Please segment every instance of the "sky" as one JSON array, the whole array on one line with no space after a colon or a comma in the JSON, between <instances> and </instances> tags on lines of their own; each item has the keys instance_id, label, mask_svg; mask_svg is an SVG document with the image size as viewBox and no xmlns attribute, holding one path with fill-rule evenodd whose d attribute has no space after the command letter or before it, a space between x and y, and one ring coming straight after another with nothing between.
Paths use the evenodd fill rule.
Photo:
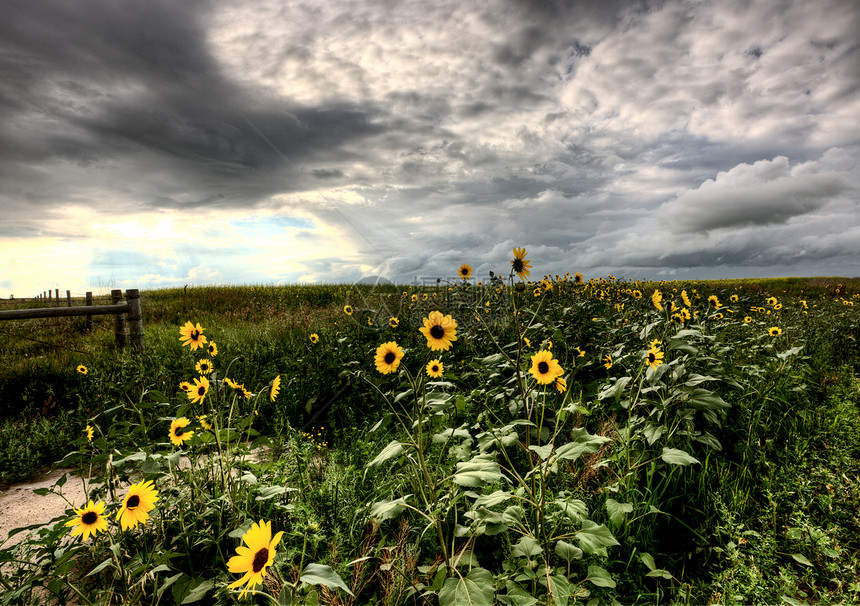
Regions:
<instances>
[{"instance_id":1,"label":"sky","mask_svg":"<svg viewBox=\"0 0 860 606\"><path fill-rule=\"evenodd\" d=\"M569 272L634 280L860 275L860 3L855 0L586 1L340 0L149 0L140 3L109 0L4 0L0 42L0 297L30 297L52 288L73 291L208 285L350 282L376 274L401 283L454 276L464 262L479 276L509 273L513 247L526 247L535 277Z\"/></svg>"}]
</instances>

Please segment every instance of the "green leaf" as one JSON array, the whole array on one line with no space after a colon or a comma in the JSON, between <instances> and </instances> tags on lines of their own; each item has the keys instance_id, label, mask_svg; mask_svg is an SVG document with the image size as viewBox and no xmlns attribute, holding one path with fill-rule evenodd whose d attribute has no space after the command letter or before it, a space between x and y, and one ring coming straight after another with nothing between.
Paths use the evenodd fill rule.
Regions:
<instances>
[{"instance_id":1,"label":"green leaf","mask_svg":"<svg viewBox=\"0 0 860 606\"><path fill-rule=\"evenodd\" d=\"M514 496L509 492L501 490L497 490L488 495L481 495L475 500L474 505L476 508L480 506L491 507L510 499Z\"/></svg>"},{"instance_id":2,"label":"green leaf","mask_svg":"<svg viewBox=\"0 0 860 606\"><path fill-rule=\"evenodd\" d=\"M403 445L397 440L393 440L371 461L367 465L367 467L375 467L388 460L395 457L399 457L403 451Z\"/></svg>"},{"instance_id":3,"label":"green leaf","mask_svg":"<svg viewBox=\"0 0 860 606\"><path fill-rule=\"evenodd\" d=\"M353 595L339 575L332 570L329 566L312 563L306 566L304 571L300 578L300 582L307 583L311 585L323 585L331 589L338 588L343 589L348 595Z\"/></svg>"},{"instance_id":4,"label":"green leaf","mask_svg":"<svg viewBox=\"0 0 860 606\"><path fill-rule=\"evenodd\" d=\"M214 586L214 579L210 579L201 582L191 589L182 601L181 604L186 604L195 602L203 599L206 595Z\"/></svg>"},{"instance_id":5,"label":"green leaf","mask_svg":"<svg viewBox=\"0 0 860 606\"><path fill-rule=\"evenodd\" d=\"M611 441L610 438L589 434L584 428L577 428L570 431L573 438L570 442L558 447L553 458L554 461L560 459L571 460L575 460L583 454L593 453L597 451L602 444Z\"/></svg>"},{"instance_id":6,"label":"green leaf","mask_svg":"<svg viewBox=\"0 0 860 606\"><path fill-rule=\"evenodd\" d=\"M538 603L537 599L533 597L520 585L513 581L506 581L507 594L501 594L495 597L499 602L508 606L533 606Z\"/></svg>"},{"instance_id":7,"label":"green leaf","mask_svg":"<svg viewBox=\"0 0 860 606\"><path fill-rule=\"evenodd\" d=\"M612 588L616 587L616 583L605 569L596 565L588 565L588 575L586 580L597 586Z\"/></svg>"},{"instance_id":8,"label":"green leaf","mask_svg":"<svg viewBox=\"0 0 860 606\"><path fill-rule=\"evenodd\" d=\"M803 555L798 553L793 553L795 554L791 554L792 558L796 561L801 564L809 567L813 567L813 563L809 560Z\"/></svg>"},{"instance_id":9,"label":"green leaf","mask_svg":"<svg viewBox=\"0 0 860 606\"><path fill-rule=\"evenodd\" d=\"M575 535L583 551L588 554L593 554L608 557L607 547L620 545L606 526L597 524L591 520L585 519L582 524L582 528L574 534Z\"/></svg>"},{"instance_id":10,"label":"green leaf","mask_svg":"<svg viewBox=\"0 0 860 606\"><path fill-rule=\"evenodd\" d=\"M606 508L610 518L610 520L614 527L620 526L624 521L626 514L633 512L633 505L628 503L620 503L611 498L607 498L606 503Z\"/></svg>"},{"instance_id":11,"label":"green leaf","mask_svg":"<svg viewBox=\"0 0 860 606\"><path fill-rule=\"evenodd\" d=\"M406 507L406 500L413 495L409 494L394 500L390 500L380 501L373 504L370 509L370 516L380 520L380 521L398 516Z\"/></svg>"},{"instance_id":12,"label":"green leaf","mask_svg":"<svg viewBox=\"0 0 860 606\"><path fill-rule=\"evenodd\" d=\"M582 500L576 499L571 499L559 498L554 501L554 504L559 507L568 519L574 522L580 522L587 515L587 506Z\"/></svg>"},{"instance_id":13,"label":"green leaf","mask_svg":"<svg viewBox=\"0 0 860 606\"><path fill-rule=\"evenodd\" d=\"M493 606L494 590L493 577L487 570L480 568L473 568L464 578L454 577L448 578L439 593L439 606Z\"/></svg>"},{"instance_id":14,"label":"green leaf","mask_svg":"<svg viewBox=\"0 0 860 606\"><path fill-rule=\"evenodd\" d=\"M457 463L457 470L453 477L453 481L459 485L469 487L475 487L480 486L482 482L493 482L502 478L502 474L498 464L491 455L484 454L475 457L469 461Z\"/></svg>"},{"instance_id":15,"label":"green leaf","mask_svg":"<svg viewBox=\"0 0 860 606\"><path fill-rule=\"evenodd\" d=\"M620 378L612 385L602 390L598 395L598 399L601 400L612 398L617 402L622 394L624 389L631 380L631 376L625 376Z\"/></svg>"},{"instance_id":16,"label":"green leaf","mask_svg":"<svg viewBox=\"0 0 860 606\"><path fill-rule=\"evenodd\" d=\"M530 445L529 450L533 451L538 454L541 460L546 460L552 452L554 445L551 443L541 446Z\"/></svg>"},{"instance_id":17,"label":"green leaf","mask_svg":"<svg viewBox=\"0 0 860 606\"><path fill-rule=\"evenodd\" d=\"M668 463L675 465L681 465L685 466L691 464L699 463L699 461L684 451L678 449L668 448L664 447L661 455L661 459Z\"/></svg>"},{"instance_id":18,"label":"green leaf","mask_svg":"<svg viewBox=\"0 0 860 606\"><path fill-rule=\"evenodd\" d=\"M161 585L157 591L156 594L157 599L160 600L164 592L181 577L185 574L183 573L178 573L166 579Z\"/></svg>"},{"instance_id":19,"label":"green leaf","mask_svg":"<svg viewBox=\"0 0 860 606\"><path fill-rule=\"evenodd\" d=\"M572 592L569 582L564 576L556 574L549 576L549 590L555 600L552 603L558 606L567 606Z\"/></svg>"},{"instance_id":20,"label":"green leaf","mask_svg":"<svg viewBox=\"0 0 860 606\"><path fill-rule=\"evenodd\" d=\"M686 386L693 387L702 383L706 381L713 381L717 380L716 378L695 373L683 384Z\"/></svg>"},{"instance_id":21,"label":"green leaf","mask_svg":"<svg viewBox=\"0 0 860 606\"><path fill-rule=\"evenodd\" d=\"M583 556L583 551L577 547L562 540L559 540L556 544L554 551L569 564L574 560L580 560Z\"/></svg>"},{"instance_id":22,"label":"green leaf","mask_svg":"<svg viewBox=\"0 0 860 606\"><path fill-rule=\"evenodd\" d=\"M523 536L513 547L511 551L512 555L522 557L529 559L532 556L540 554L543 550L537 540L529 536Z\"/></svg>"}]
</instances>

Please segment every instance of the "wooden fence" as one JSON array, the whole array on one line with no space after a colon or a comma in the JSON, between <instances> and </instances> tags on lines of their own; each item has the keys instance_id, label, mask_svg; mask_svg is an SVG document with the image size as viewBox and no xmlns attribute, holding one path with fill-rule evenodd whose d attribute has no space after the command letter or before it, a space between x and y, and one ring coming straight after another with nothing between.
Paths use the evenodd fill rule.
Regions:
<instances>
[{"instance_id":1,"label":"wooden fence","mask_svg":"<svg viewBox=\"0 0 860 606\"><path fill-rule=\"evenodd\" d=\"M129 340L133 351L142 352L144 348L143 325L140 301L140 294L138 289L127 289L126 294L126 301L122 300L122 290L111 290L112 305L93 305L93 298L91 292L86 293L86 306L72 306L71 295L67 290L67 300L68 306L9 310L0 311L0 320L5 320L83 316L87 316L87 330L92 329L92 315L114 314L114 331L116 344L120 348L124 347ZM59 302L59 290L57 290L56 302ZM126 326L128 326L128 340L127 337Z\"/></svg>"}]
</instances>

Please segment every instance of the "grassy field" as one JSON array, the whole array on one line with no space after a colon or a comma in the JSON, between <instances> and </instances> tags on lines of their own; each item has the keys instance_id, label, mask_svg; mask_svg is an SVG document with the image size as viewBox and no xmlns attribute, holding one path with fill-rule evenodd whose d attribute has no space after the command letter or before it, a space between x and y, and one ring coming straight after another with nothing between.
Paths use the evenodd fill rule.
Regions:
<instances>
[{"instance_id":1,"label":"grassy field","mask_svg":"<svg viewBox=\"0 0 860 606\"><path fill-rule=\"evenodd\" d=\"M808 278L650 283L554 276L530 283L514 274L477 283L474 279L427 287L330 285L215 287L142 291L146 350L141 354L115 350L111 317L99 316L90 332L81 318L1 322L0 330L0 484L29 479L58 463L88 478L90 503L71 503L65 516L33 530L16 547L0 548L0 604L84 603L103 604L233 603L244 590L252 603L293 604L725 604L860 604L860 389L860 279ZM0 308L41 306L41 301L5 301Z\"/></svg>"}]
</instances>

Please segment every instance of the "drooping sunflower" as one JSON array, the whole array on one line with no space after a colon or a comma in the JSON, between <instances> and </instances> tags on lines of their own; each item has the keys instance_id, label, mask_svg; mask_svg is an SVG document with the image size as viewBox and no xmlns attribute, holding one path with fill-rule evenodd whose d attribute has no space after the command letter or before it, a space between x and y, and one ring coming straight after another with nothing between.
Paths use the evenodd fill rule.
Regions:
<instances>
[{"instance_id":1,"label":"drooping sunflower","mask_svg":"<svg viewBox=\"0 0 860 606\"><path fill-rule=\"evenodd\" d=\"M155 489L152 480L131 485L128 492L124 498L120 509L116 517L120 522L122 530L135 527L138 523L144 524L149 517L149 511L155 508L155 503L158 499L158 490Z\"/></svg>"},{"instance_id":2,"label":"drooping sunflower","mask_svg":"<svg viewBox=\"0 0 860 606\"><path fill-rule=\"evenodd\" d=\"M381 344L377 349L375 357L375 364L378 371L383 374L388 374L393 372L397 369L404 354L403 349L396 344L395 340Z\"/></svg>"},{"instance_id":3,"label":"drooping sunflower","mask_svg":"<svg viewBox=\"0 0 860 606\"><path fill-rule=\"evenodd\" d=\"M274 402L278 395L280 390L281 380L280 374L273 380L270 390L270 401Z\"/></svg>"},{"instance_id":4,"label":"drooping sunflower","mask_svg":"<svg viewBox=\"0 0 860 606\"><path fill-rule=\"evenodd\" d=\"M567 385L565 379L559 376L555 380L555 385L557 389L560 393L564 393L567 389Z\"/></svg>"},{"instance_id":5,"label":"drooping sunflower","mask_svg":"<svg viewBox=\"0 0 860 606\"><path fill-rule=\"evenodd\" d=\"M556 359L554 359L551 352L543 349L531 357L531 361L532 365L529 371L540 384L546 384L553 383L557 378L563 374L563 371Z\"/></svg>"},{"instance_id":6,"label":"drooping sunflower","mask_svg":"<svg viewBox=\"0 0 860 606\"><path fill-rule=\"evenodd\" d=\"M195 350L207 342L206 337L202 334L204 330L198 322L195 327L189 320L184 326L179 329L181 335L179 339L184 347L186 345L190 346L191 350Z\"/></svg>"},{"instance_id":7,"label":"drooping sunflower","mask_svg":"<svg viewBox=\"0 0 860 606\"><path fill-rule=\"evenodd\" d=\"M195 369L198 373L202 375L210 374L213 370L211 360L207 359L202 359L197 362Z\"/></svg>"},{"instance_id":8,"label":"drooping sunflower","mask_svg":"<svg viewBox=\"0 0 860 606\"><path fill-rule=\"evenodd\" d=\"M433 311L423 320L424 326L418 329L424 335L427 340L427 346L434 351L446 351L452 346L452 342L457 340L456 332L457 324L456 320L450 315L443 316L440 311Z\"/></svg>"},{"instance_id":9,"label":"drooping sunflower","mask_svg":"<svg viewBox=\"0 0 860 606\"><path fill-rule=\"evenodd\" d=\"M236 548L237 555L231 557L227 564L228 571L237 574L244 573L241 578L228 586L231 590L245 584L245 589L240 593L240 598L257 585L264 582L267 567L273 564L276 553L276 548L282 537L283 531L277 532L273 538L271 532L271 522L266 522L261 519L259 523L253 523L251 528L241 537L244 544Z\"/></svg>"},{"instance_id":10,"label":"drooping sunflower","mask_svg":"<svg viewBox=\"0 0 860 606\"><path fill-rule=\"evenodd\" d=\"M525 248L515 248L513 250L514 259L511 261L513 272L517 274L520 279L524 280L530 276L530 270L531 266L530 261L525 259L527 253Z\"/></svg>"},{"instance_id":11,"label":"drooping sunflower","mask_svg":"<svg viewBox=\"0 0 860 606\"><path fill-rule=\"evenodd\" d=\"M196 418L202 428L207 431L213 428L212 424L208 420L208 415L198 415Z\"/></svg>"},{"instance_id":12,"label":"drooping sunflower","mask_svg":"<svg viewBox=\"0 0 860 606\"><path fill-rule=\"evenodd\" d=\"M687 290L682 290L681 293L681 297L682 301L686 307L690 307L692 305L689 297L686 291Z\"/></svg>"},{"instance_id":13,"label":"drooping sunflower","mask_svg":"<svg viewBox=\"0 0 860 606\"><path fill-rule=\"evenodd\" d=\"M658 311L663 311L663 307L661 303L662 299L662 294L659 290L655 290L651 297L652 303Z\"/></svg>"},{"instance_id":14,"label":"drooping sunflower","mask_svg":"<svg viewBox=\"0 0 860 606\"><path fill-rule=\"evenodd\" d=\"M659 349L659 341L655 340L651 342L651 346L647 353L646 364L652 368L655 369L663 363L664 352Z\"/></svg>"},{"instance_id":15,"label":"drooping sunflower","mask_svg":"<svg viewBox=\"0 0 860 606\"><path fill-rule=\"evenodd\" d=\"M440 378L443 374L443 364L439 359L435 359L428 362L426 366L426 371L427 375L433 378Z\"/></svg>"},{"instance_id":16,"label":"drooping sunflower","mask_svg":"<svg viewBox=\"0 0 860 606\"><path fill-rule=\"evenodd\" d=\"M88 370L86 366L82 365L78 365L76 369L78 373L86 375L87 373L88 375Z\"/></svg>"},{"instance_id":17,"label":"drooping sunflower","mask_svg":"<svg viewBox=\"0 0 860 606\"><path fill-rule=\"evenodd\" d=\"M460 266L458 273L459 277L464 280L470 279L472 276L472 267L465 263Z\"/></svg>"},{"instance_id":18,"label":"drooping sunflower","mask_svg":"<svg viewBox=\"0 0 860 606\"><path fill-rule=\"evenodd\" d=\"M770 328L769 327L768 334L771 336L779 336L782 332L780 328L775 326Z\"/></svg>"},{"instance_id":19,"label":"drooping sunflower","mask_svg":"<svg viewBox=\"0 0 860 606\"><path fill-rule=\"evenodd\" d=\"M189 430L184 429L190 422L189 418L181 417L181 418L172 420L169 432L169 436L171 443L175 446L180 446L192 437L194 432Z\"/></svg>"},{"instance_id":20,"label":"drooping sunflower","mask_svg":"<svg viewBox=\"0 0 860 606\"><path fill-rule=\"evenodd\" d=\"M613 366L613 362L612 358L610 354L606 354L604 357L604 366L607 370L611 368Z\"/></svg>"},{"instance_id":21,"label":"drooping sunflower","mask_svg":"<svg viewBox=\"0 0 860 606\"><path fill-rule=\"evenodd\" d=\"M218 351L216 343L212 340L209 344L207 349L208 353L211 357L215 357L218 355Z\"/></svg>"},{"instance_id":22,"label":"drooping sunflower","mask_svg":"<svg viewBox=\"0 0 860 606\"><path fill-rule=\"evenodd\" d=\"M210 385L208 378L203 376L194 379L194 385L190 386L190 389L186 392L188 397L192 403L202 402L208 392Z\"/></svg>"},{"instance_id":23,"label":"drooping sunflower","mask_svg":"<svg viewBox=\"0 0 860 606\"><path fill-rule=\"evenodd\" d=\"M71 536L75 536L82 535L82 540L86 541L91 534L95 535L99 532L107 530L108 524L107 519L102 515L105 508L105 502L100 502L95 504L91 499L86 506L79 509L74 507L76 517L66 522L64 526L74 527L71 532Z\"/></svg>"}]
</instances>

